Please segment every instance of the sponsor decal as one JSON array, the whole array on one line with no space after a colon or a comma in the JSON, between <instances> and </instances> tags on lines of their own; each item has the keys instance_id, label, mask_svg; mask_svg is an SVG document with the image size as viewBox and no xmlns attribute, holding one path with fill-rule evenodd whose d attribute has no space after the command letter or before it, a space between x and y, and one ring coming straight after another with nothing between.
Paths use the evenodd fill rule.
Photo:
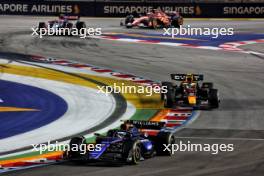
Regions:
<instances>
[{"instance_id":1,"label":"sponsor decal","mask_svg":"<svg viewBox=\"0 0 264 176\"><path fill-rule=\"evenodd\" d=\"M78 12L78 6L68 5L57 5L39 4L26 4L8 3L3 3L5 4L0 4L0 12L4 12L23 13L62 13L69 13Z\"/></svg>"},{"instance_id":2,"label":"sponsor decal","mask_svg":"<svg viewBox=\"0 0 264 176\"><path fill-rule=\"evenodd\" d=\"M241 17L250 18L263 18L264 10L263 4L259 3L245 3L241 4L237 3L194 3L190 4L182 3L173 3L164 1L160 3L136 2L98 2L94 3L94 1L66 1L68 2L62 1L33 1L27 2L15 0L2 0L0 3L0 13L3 14L35 15L57 15L61 13L66 14L76 14L84 16L112 17L123 17L128 14L144 14L154 9L160 9L166 11L178 11L184 17L195 17L218 18L229 17L236 18L236 17L243 18Z\"/></svg>"},{"instance_id":3,"label":"sponsor decal","mask_svg":"<svg viewBox=\"0 0 264 176\"><path fill-rule=\"evenodd\" d=\"M198 8L197 13L200 14L201 12L200 8L198 6L195 8L195 6L160 6L156 7L152 6L144 6L140 5L136 6L132 5L105 5L104 8L104 13L107 14L136 14L134 13L140 14L144 14L154 9L156 9L166 11L176 11L183 14L195 14L195 9L196 9Z\"/></svg>"},{"instance_id":4,"label":"sponsor decal","mask_svg":"<svg viewBox=\"0 0 264 176\"><path fill-rule=\"evenodd\" d=\"M231 15L229 14L236 15L250 15L254 14L259 15L263 15L264 13L264 6L260 6L254 7L251 6L247 7L240 7L234 6L232 7L225 7L224 6L223 11L225 15Z\"/></svg>"}]
</instances>

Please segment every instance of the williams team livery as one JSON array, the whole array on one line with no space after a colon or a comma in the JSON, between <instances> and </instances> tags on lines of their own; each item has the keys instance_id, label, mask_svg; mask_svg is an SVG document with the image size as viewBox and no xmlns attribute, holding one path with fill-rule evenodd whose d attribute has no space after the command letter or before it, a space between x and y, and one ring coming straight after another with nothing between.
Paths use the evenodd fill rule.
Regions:
<instances>
[{"instance_id":1,"label":"williams team livery","mask_svg":"<svg viewBox=\"0 0 264 176\"><path fill-rule=\"evenodd\" d=\"M120 161L124 163L131 164L138 164L142 160L155 156L156 154L161 155L171 155L171 151L164 151L164 145L172 144L176 142L172 132L166 128L164 122L141 121L135 120L127 120L121 125L120 129L109 130L106 135L95 134L96 136L95 143L92 145L97 146L95 150L89 150L87 146L92 144L86 143L85 138L81 136L79 137L75 137L70 140L70 148L65 153L65 159L75 162L79 162L112 161ZM74 150L72 149L77 146L78 150ZM147 131L150 131L149 135Z\"/></svg>"}]
</instances>

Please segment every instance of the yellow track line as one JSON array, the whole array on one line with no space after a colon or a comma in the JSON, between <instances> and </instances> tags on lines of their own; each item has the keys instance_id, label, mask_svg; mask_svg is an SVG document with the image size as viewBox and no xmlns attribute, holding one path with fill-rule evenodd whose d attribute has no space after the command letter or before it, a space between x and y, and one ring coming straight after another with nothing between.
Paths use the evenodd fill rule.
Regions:
<instances>
[{"instance_id":1,"label":"yellow track line","mask_svg":"<svg viewBox=\"0 0 264 176\"><path fill-rule=\"evenodd\" d=\"M47 69L24 66L20 66L11 64L6 67L2 68L2 72L12 74L40 78L69 83L90 87L98 89L97 85L77 77L59 72ZM157 109L163 106L160 100L160 94L155 94L151 96L147 96L146 94L132 94L126 93L122 95L138 109ZM115 84L121 86L122 84L132 86L139 86L139 85L130 81L125 80L121 80L107 77L101 77L92 75L84 74L79 74L79 75L102 82L105 84L112 86ZM46 154L38 155L30 157L26 157L15 159L0 161L0 165L9 164L31 160L56 156L61 156L63 152L59 151L55 151L57 152L53 152Z\"/></svg>"},{"instance_id":2,"label":"yellow track line","mask_svg":"<svg viewBox=\"0 0 264 176\"><path fill-rule=\"evenodd\" d=\"M176 40L183 40L198 41L208 41L206 40L199 39L189 38L183 38L177 37L171 38L173 37L159 36L153 36L140 34L126 33L118 33L112 32L114 33L105 33L103 34L110 35L118 35L118 34L132 37L136 37L147 38L153 38L158 39L163 38L161 39Z\"/></svg>"},{"instance_id":3,"label":"yellow track line","mask_svg":"<svg viewBox=\"0 0 264 176\"><path fill-rule=\"evenodd\" d=\"M36 155L38 156L27 157L15 159L0 161L0 165L4 165L16 163L20 162L24 162L32 160L43 159L41 158L57 157L62 156L63 152L61 151L55 151L57 152L53 152L46 154Z\"/></svg>"},{"instance_id":4,"label":"yellow track line","mask_svg":"<svg viewBox=\"0 0 264 176\"><path fill-rule=\"evenodd\" d=\"M81 78L48 69L23 66L13 65L11 64L6 67L2 68L2 72L5 73L20 75L26 76L46 79L63 82L90 87L96 89L98 89L97 85ZM162 102L160 100L160 95L158 94L154 94L150 97L146 92L144 93L137 94L133 93L123 93L122 95L137 108L152 109L158 109L162 106ZM114 84L119 87L124 86L135 86L138 90L140 85L132 82L133 81L117 79L106 77L102 77L93 75L83 74L76 74L91 79L96 80L110 86L114 86Z\"/></svg>"},{"instance_id":5,"label":"yellow track line","mask_svg":"<svg viewBox=\"0 0 264 176\"><path fill-rule=\"evenodd\" d=\"M0 105L0 112L11 112L26 111L40 111L36 109L25 108L11 107L1 107Z\"/></svg>"}]
</instances>

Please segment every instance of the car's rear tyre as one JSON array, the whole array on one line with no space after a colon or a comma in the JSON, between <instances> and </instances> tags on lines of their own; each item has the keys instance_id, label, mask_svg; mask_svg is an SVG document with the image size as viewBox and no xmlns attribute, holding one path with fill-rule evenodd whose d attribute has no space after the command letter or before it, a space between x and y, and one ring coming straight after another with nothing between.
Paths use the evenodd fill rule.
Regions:
<instances>
[{"instance_id":1,"label":"car's rear tyre","mask_svg":"<svg viewBox=\"0 0 264 176\"><path fill-rule=\"evenodd\" d=\"M172 108L173 107L174 99L174 91L173 84L170 82L164 82L163 85L167 87L167 93L164 93L162 96L164 97L160 97L164 99L164 107L168 108Z\"/></svg>"},{"instance_id":2,"label":"car's rear tyre","mask_svg":"<svg viewBox=\"0 0 264 176\"><path fill-rule=\"evenodd\" d=\"M214 86L212 82L205 82L202 84L202 88L214 89L213 88Z\"/></svg>"},{"instance_id":3,"label":"car's rear tyre","mask_svg":"<svg viewBox=\"0 0 264 176\"><path fill-rule=\"evenodd\" d=\"M128 15L127 17L126 15L125 21L125 25L127 28L131 28L132 26L133 25L129 25L127 24L132 24L134 21L134 16L132 15Z\"/></svg>"},{"instance_id":4,"label":"car's rear tyre","mask_svg":"<svg viewBox=\"0 0 264 176\"><path fill-rule=\"evenodd\" d=\"M86 26L85 22L81 21L79 21L76 23L76 27L79 33L80 33L81 29L85 28L84 29L87 27Z\"/></svg>"},{"instance_id":5,"label":"car's rear tyre","mask_svg":"<svg viewBox=\"0 0 264 176\"><path fill-rule=\"evenodd\" d=\"M128 29L133 27L131 26L133 25L126 25L126 29L127 27Z\"/></svg>"},{"instance_id":6,"label":"car's rear tyre","mask_svg":"<svg viewBox=\"0 0 264 176\"><path fill-rule=\"evenodd\" d=\"M178 22L179 26L183 25L183 23L184 21L182 16L181 15L178 19Z\"/></svg>"},{"instance_id":7,"label":"car's rear tyre","mask_svg":"<svg viewBox=\"0 0 264 176\"><path fill-rule=\"evenodd\" d=\"M46 26L45 22L39 22L38 29L45 28L46 28Z\"/></svg>"},{"instance_id":8,"label":"car's rear tyre","mask_svg":"<svg viewBox=\"0 0 264 176\"><path fill-rule=\"evenodd\" d=\"M151 20L150 18L151 26L152 29L157 29L158 27L158 23L157 19L153 18Z\"/></svg>"},{"instance_id":9,"label":"car's rear tyre","mask_svg":"<svg viewBox=\"0 0 264 176\"><path fill-rule=\"evenodd\" d=\"M171 150L171 146L174 144L175 144L175 137L173 133L167 132L163 132L157 135L158 139L156 142L156 150L158 155L172 156L170 155L172 155L172 151L170 150L165 150L165 145L167 146L169 145L170 147L169 147Z\"/></svg>"},{"instance_id":10,"label":"car's rear tyre","mask_svg":"<svg viewBox=\"0 0 264 176\"><path fill-rule=\"evenodd\" d=\"M179 28L180 26L178 19L178 18L180 18L175 16L171 18L172 22L171 20L171 26L175 28Z\"/></svg>"},{"instance_id":11,"label":"car's rear tyre","mask_svg":"<svg viewBox=\"0 0 264 176\"><path fill-rule=\"evenodd\" d=\"M41 30L45 30L46 28L46 23L44 22L39 22L38 27L37 33L38 32L39 34Z\"/></svg>"},{"instance_id":12,"label":"car's rear tyre","mask_svg":"<svg viewBox=\"0 0 264 176\"><path fill-rule=\"evenodd\" d=\"M66 28L72 29L73 25L72 23L67 23L66 26Z\"/></svg>"},{"instance_id":13,"label":"car's rear tyre","mask_svg":"<svg viewBox=\"0 0 264 176\"><path fill-rule=\"evenodd\" d=\"M218 90L216 89L210 89L209 94L209 103L211 108L218 108L219 106L220 101L219 100Z\"/></svg>"},{"instance_id":14,"label":"car's rear tyre","mask_svg":"<svg viewBox=\"0 0 264 176\"><path fill-rule=\"evenodd\" d=\"M164 87L166 87L166 90L168 86L172 85L171 82L162 82L161 85L162 89ZM164 93L161 93L161 100L164 100Z\"/></svg>"}]
</instances>

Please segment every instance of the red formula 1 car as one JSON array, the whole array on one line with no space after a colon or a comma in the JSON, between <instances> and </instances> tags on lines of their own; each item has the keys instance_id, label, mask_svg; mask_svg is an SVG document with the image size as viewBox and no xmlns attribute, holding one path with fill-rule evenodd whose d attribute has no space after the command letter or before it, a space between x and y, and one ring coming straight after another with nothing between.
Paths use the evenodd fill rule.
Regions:
<instances>
[{"instance_id":1,"label":"red formula 1 car","mask_svg":"<svg viewBox=\"0 0 264 176\"><path fill-rule=\"evenodd\" d=\"M123 22L122 20L120 24L121 26L125 26L128 28L136 27L149 28L154 28L152 29L161 28L165 28L174 27L176 28L181 27L179 26L183 24L183 19L178 12L164 12L160 10L152 10L154 11L150 12L143 16L141 16L138 18L134 18L134 16L132 15L128 15Z\"/></svg>"}]
</instances>

